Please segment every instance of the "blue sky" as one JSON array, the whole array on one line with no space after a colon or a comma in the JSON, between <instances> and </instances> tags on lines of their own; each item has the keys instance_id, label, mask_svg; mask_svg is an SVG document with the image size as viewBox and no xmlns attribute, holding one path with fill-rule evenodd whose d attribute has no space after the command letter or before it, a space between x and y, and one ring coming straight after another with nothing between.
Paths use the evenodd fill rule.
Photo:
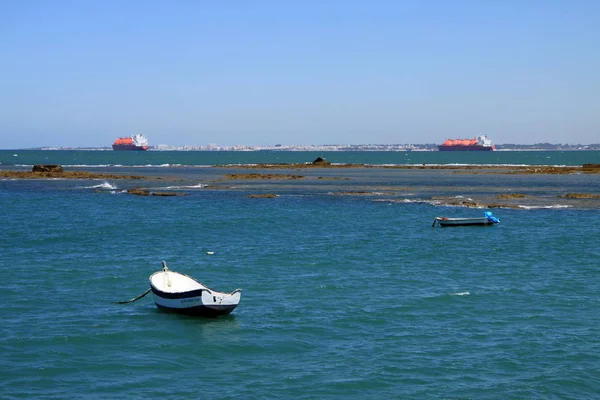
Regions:
<instances>
[{"instance_id":1,"label":"blue sky","mask_svg":"<svg viewBox=\"0 0 600 400\"><path fill-rule=\"evenodd\" d=\"M0 4L0 148L51 146L109 146L116 137L144 132L151 144L188 145L349 144L442 143L447 137L471 137L484 132L496 143L600 143L600 0L350 1L203 1L104 0L68 1L4 0Z\"/></svg>"}]
</instances>

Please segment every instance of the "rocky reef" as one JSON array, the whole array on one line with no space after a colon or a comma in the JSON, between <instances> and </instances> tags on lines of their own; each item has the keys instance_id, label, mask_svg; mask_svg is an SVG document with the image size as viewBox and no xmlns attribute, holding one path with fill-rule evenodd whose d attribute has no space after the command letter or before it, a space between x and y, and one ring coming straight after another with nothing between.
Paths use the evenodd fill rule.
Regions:
<instances>
[{"instance_id":1,"label":"rocky reef","mask_svg":"<svg viewBox=\"0 0 600 400\"><path fill-rule=\"evenodd\" d=\"M136 187L127 190L127 193L140 196L156 196L165 197L180 196L184 196L188 195L186 193L174 192L170 192L158 191L156 192L148 190L143 188Z\"/></svg>"},{"instance_id":2,"label":"rocky reef","mask_svg":"<svg viewBox=\"0 0 600 400\"><path fill-rule=\"evenodd\" d=\"M51 164L49 165L34 165L31 171L0 171L0 177L20 179L41 179L45 178L52 179L60 178L65 179L148 179L142 176L129 175L109 174L97 173L85 171L67 171L60 165Z\"/></svg>"}]
</instances>

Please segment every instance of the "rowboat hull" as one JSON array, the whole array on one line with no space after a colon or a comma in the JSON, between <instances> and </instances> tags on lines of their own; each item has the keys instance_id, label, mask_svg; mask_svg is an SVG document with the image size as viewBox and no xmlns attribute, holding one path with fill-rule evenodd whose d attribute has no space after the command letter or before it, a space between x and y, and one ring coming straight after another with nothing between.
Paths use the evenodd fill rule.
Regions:
<instances>
[{"instance_id":1,"label":"rowboat hull","mask_svg":"<svg viewBox=\"0 0 600 400\"><path fill-rule=\"evenodd\" d=\"M195 279L183 274L165 269L161 270L149 276L150 286L155 304L160 310L164 311L198 316L215 317L230 314L237 306L241 298L241 290L237 289L230 293L219 292L209 288Z\"/></svg>"},{"instance_id":2,"label":"rowboat hull","mask_svg":"<svg viewBox=\"0 0 600 400\"><path fill-rule=\"evenodd\" d=\"M441 227L458 226L483 226L494 225L495 223L484 217L480 218L454 218L436 217L434 223L435 225L436 221Z\"/></svg>"},{"instance_id":3,"label":"rowboat hull","mask_svg":"<svg viewBox=\"0 0 600 400\"><path fill-rule=\"evenodd\" d=\"M154 300L156 306L163 311L169 312L180 313L191 315L213 317L230 314L237 306L239 302L239 291L238 294L238 300L233 304L222 304L224 293L212 292L214 296L206 294L204 295L196 295L189 293L184 296L177 298L169 298L170 293L166 293L153 288L152 292Z\"/></svg>"},{"instance_id":4,"label":"rowboat hull","mask_svg":"<svg viewBox=\"0 0 600 400\"><path fill-rule=\"evenodd\" d=\"M485 226L497 224L501 221L494 216L491 211L485 211L483 217L471 218L455 218L439 217L435 217L433 222L432 227L435 227L436 223L441 227L462 226Z\"/></svg>"}]
</instances>

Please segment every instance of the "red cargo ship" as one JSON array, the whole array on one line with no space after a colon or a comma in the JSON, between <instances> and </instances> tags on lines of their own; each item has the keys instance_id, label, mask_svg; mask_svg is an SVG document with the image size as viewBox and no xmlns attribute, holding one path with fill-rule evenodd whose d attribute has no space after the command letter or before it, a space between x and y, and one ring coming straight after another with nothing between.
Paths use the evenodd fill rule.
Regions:
<instances>
[{"instance_id":1,"label":"red cargo ship","mask_svg":"<svg viewBox=\"0 0 600 400\"><path fill-rule=\"evenodd\" d=\"M126 138L119 138L114 142L112 146L114 151L123 151L121 150L130 151L144 151L148 150L148 142L144 135L140 134L136 134Z\"/></svg>"},{"instance_id":2,"label":"red cargo ship","mask_svg":"<svg viewBox=\"0 0 600 400\"><path fill-rule=\"evenodd\" d=\"M443 144L438 146L439 151L494 151L495 147L492 143L490 139L488 139L486 135L481 135L474 139L450 139L446 140Z\"/></svg>"}]
</instances>

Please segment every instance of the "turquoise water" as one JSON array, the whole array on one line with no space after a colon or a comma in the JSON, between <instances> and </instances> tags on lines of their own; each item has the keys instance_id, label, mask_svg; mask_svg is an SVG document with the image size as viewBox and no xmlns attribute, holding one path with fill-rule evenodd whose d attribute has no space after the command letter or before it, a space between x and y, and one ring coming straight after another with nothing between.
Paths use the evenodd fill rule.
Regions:
<instances>
[{"instance_id":1,"label":"turquoise water","mask_svg":"<svg viewBox=\"0 0 600 400\"><path fill-rule=\"evenodd\" d=\"M3 217L0 250L4 284L0 350L0 398L119 398L324 399L436 398L459 399L591 399L600 392L600 351L599 208L595 206L561 206L555 195L564 191L600 193L600 176L459 176L443 171L396 170L302 171L310 176L302 182L232 182L217 191L206 186L227 171L210 168L136 167L135 172L171 177L164 181L0 180L0 207ZM149 295L127 306L114 303L142 294L163 259L174 270L188 274L221 291L243 288L242 301L230 316L214 320L159 313ZM493 209L501 224L489 227L431 228L436 215L479 216L484 210L439 206L423 200L436 195L476 196L490 190L508 188L554 200L529 209ZM121 192L132 186L173 188L188 195L180 197L138 197ZM335 195L357 187L391 192L375 195ZM275 199L246 198L247 193L277 192ZM96 165L109 165L115 153L105 152ZM323 174L342 176L344 180L317 180ZM48 163L67 163L47 151ZM227 158L210 164L240 163ZM191 165L175 158L172 165ZM123 169L103 166L102 171Z\"/></svg>"},{"instance_id":2,"label":"turquoise water","mask_svg":"<svg viewBox=\"0 0 600 400\"><path fill-rule=\"evenodd\" d=\"M180 165L186 166L267 163L301 163L312 162L318 157L322 157L334 163L349 163L381 165L386 164L402 165L407 164L475 164L542 165L581 165L585 163L600 163L600 151L517 151L473 152L427 152L415 151L401 152L361 151L355 152L279 151L226 152L218 151L156 151L134 152L94 151L62 150L58 151L19 150L0 150L0 168L4 166L27 165L55 163L67 166L114 165L134 166L147 165L153 166Z\"/></svg>"}]
</instances>

